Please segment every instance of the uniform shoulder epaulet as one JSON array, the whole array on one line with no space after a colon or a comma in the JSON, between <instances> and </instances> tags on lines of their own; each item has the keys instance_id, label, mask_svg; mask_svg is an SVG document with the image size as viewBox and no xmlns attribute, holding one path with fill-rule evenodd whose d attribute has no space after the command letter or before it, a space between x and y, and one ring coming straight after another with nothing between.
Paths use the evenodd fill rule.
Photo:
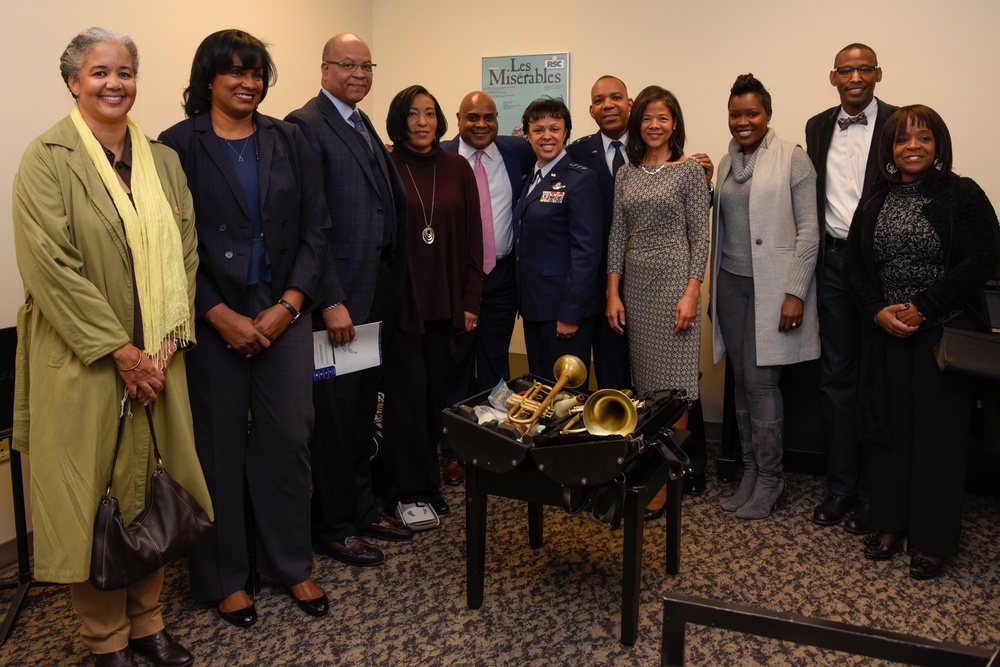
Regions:
<instances>
[{"instance_id":1,"label":"uniform shoulder epaulet","mask_svg":"<svg viewBox=\"0 0 1000 667\"><path fill-rule=\"evenodd\" d=\"M586 135L588 136L581 137L571 142L570 145L571 146L581 143L590 139L592 135Z\"/></svg>"},{"instance_id":2,"label":"uniform shoulder epaulet","mask_svg":"<svg viewBox=\"0 0 1000 667\"><path fill-rule=\"evenodd\" d=\"M578 163L572 162L567 165L568 168L576 170L576 171L585 172L591 170L586 166Z\"/></svg>"}]
</instances>

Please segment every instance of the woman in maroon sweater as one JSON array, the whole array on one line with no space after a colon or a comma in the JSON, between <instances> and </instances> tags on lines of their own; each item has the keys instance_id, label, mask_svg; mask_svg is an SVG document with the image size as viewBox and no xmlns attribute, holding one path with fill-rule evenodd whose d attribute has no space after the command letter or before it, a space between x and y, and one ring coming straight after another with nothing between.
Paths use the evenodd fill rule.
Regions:
<instances>
[{"instance_id":1,"label":"woman in maroon sweater","mask_svg":"<svg viewBox=\"0 0 1000 667\"><path fill-rule=\"evenodd\" d=\"M444 405L444 392L453 363L471 346L481 299L483 249L477 185L472 169L464 158L440 150L439 141L448 127L438 102L423 86L411 86L398 93L389 106L386 129L393 144L392 159L406 188L408 205L406 287L391 330L385 332L384 380L384 497L389 507L398 502L430 504L439 515L449 511L440 494L440 472L436 449L441 432L440 412Z\"/></svg>"}]
</instances>

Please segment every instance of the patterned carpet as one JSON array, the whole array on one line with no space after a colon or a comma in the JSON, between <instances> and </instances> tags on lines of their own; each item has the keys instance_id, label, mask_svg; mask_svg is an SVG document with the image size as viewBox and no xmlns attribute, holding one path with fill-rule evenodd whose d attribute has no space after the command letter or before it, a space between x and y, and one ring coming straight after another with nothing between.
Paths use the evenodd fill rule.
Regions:
<instances>
[{"instance_id":1,"label":"patterned carpet","mask_svg":"<svg viewBox=\"0 0 1000 667\"><path fill-rule=\"evenodd\" d=\"M905 555L883 564L861 559L860 538L812 524L807 518L825 491L821 477L789 474L784 508L765 521L743 522L717 508L733 486L711 478L705 496L684 499L681 572L673 578L664 573L664 520L646 527L639 637L634 648L619 644L621 534L587 516L572 516L559 509L545 508L545 545L536 551L529 547L524 503L490 499L485 600L480 610L470 610L465 602L464 513L461 487L444 490L453 510L437 530L418 534L411 543L386 545L387 563L379 568L352 568L316 555L314 577L331 597L332 614L319 620L303 615L280 588L266 584L256 600L261 620L247 631L224 624L211 610L187 598L187 567L179 561L168 568L164 599L168 629L196 655L198 665L265 665L389 667L512 667L658 665L662 619L661 595L672 591L988 648L1000 646L1000 497L967 496L961 552L938 581L918 582L908 577ZM81 641L66 586L34 588L9 640L0 649L0 666L91 664ZM687 665L835 666L884 664L861 658L693 626L688 630ZM0 593L0 613L6 613L8 594Z\"/></svg>"}]
</instances>

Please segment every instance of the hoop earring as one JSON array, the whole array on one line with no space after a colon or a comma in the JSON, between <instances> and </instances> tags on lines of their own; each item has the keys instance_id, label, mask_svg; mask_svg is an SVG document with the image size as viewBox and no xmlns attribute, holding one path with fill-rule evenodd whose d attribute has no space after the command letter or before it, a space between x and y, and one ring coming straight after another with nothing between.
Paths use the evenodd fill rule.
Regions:
<instances>
[{"instance_id":1,"label":"hoop earring","mask_svg":"<svg viewBox=\"0 0 1000 667\"><path fill-rule=\"evenodd\" d=\"M886 165L886 171L890 174L895 175L898 171L898 167L892 162L888 162Z\"/></svg>"},{"instance_id":2,"label":"hoop earring","mask_svg":"<svg viewBox=\"0 0 1000 667\"><path fill-rule=\"evenodd\" d=\"M935 169L939 172L943 170L944 166L943 162L937 157L936 156L933 165Z\"/></svg>"},{"instance_id":3,"label":"hoop earring","mask_svg":"<svg viewBox=\"0 0 1000 667\"><path fill-rule=\"evenodd\" d=\"M211 83L208 84L208 88L210 91L213 87L213 84Z\"/></svg>"}]
</instances>

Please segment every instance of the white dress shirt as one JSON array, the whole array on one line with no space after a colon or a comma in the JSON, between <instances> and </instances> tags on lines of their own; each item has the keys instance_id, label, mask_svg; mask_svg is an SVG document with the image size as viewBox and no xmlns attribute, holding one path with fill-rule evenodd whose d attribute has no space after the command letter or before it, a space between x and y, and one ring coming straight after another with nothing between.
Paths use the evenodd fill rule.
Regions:
<instances>
[{"instance_id":1,"label":"white dress shirt","mask_svg":"<svg viewBox=\"0 0 1000 667\"><path fill-rule=\"evenodd\" d=\"M874 134L874 128L878 111L877 102L874 97L864 112L868 120L868 125L852 124L845 131L835 124L826 164L826 232L836 239L846 239L852 219L862 194L867 163ZM838 119L852 116L840 108Z\"/></svg>"}]
</instances>

